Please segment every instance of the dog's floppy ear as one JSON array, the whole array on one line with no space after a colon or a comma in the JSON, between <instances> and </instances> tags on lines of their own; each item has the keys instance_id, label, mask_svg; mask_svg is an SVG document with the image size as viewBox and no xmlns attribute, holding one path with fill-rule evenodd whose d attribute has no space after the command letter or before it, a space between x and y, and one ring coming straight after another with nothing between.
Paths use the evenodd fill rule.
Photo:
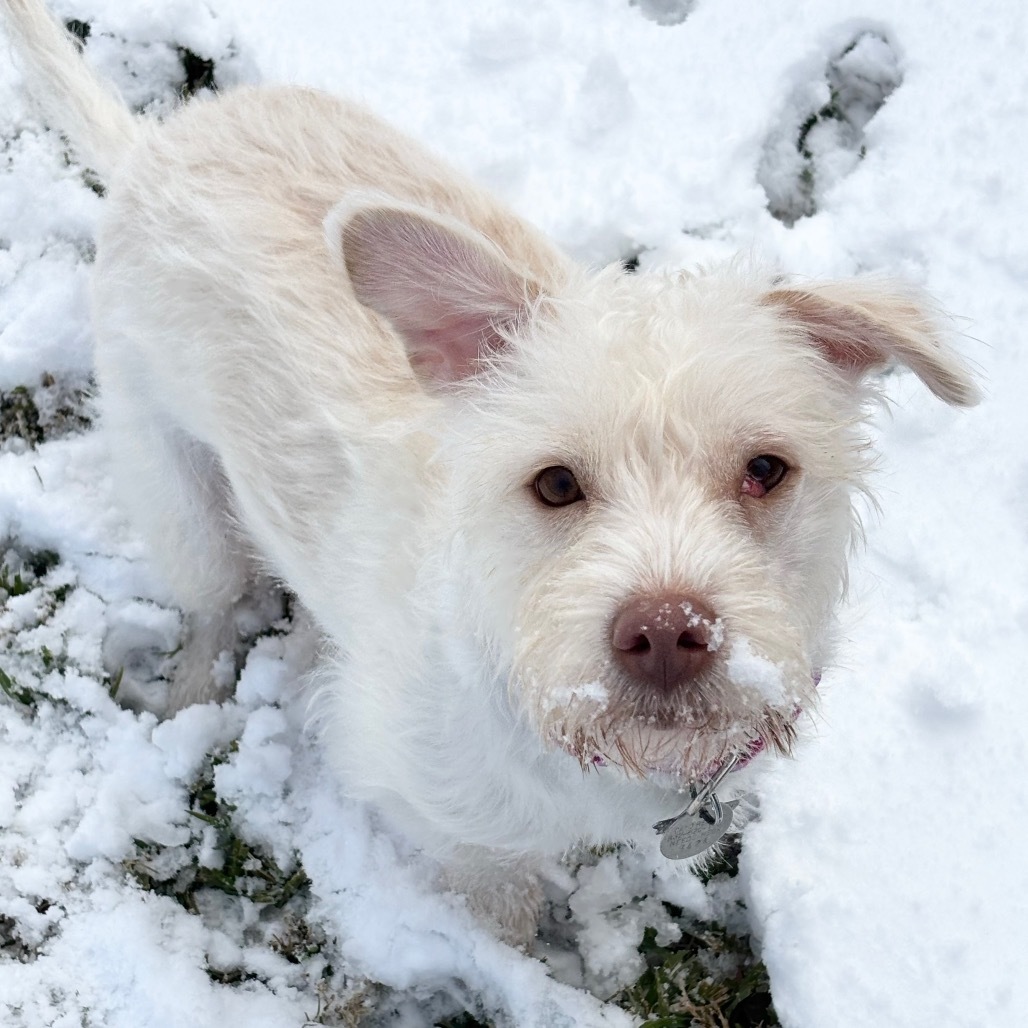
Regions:
<instances>
[{"instance_id":1,"label":"dog's floppy ear","mask_svg":"<svg viewBox=\"0 0 1028 1028\"><path fill-rule=\"evenodd\" d=\"M340 254L358 301L388 320L404 342L412 366L420 378L436 385L454 382L474 374L481 367L480 360L505 345L505 332L523 317L540 291L526 274L519 272L495 244L458 220L388 198L363 197L340 204L325 221L329 244Z\"/></svg>"},{"instance_id":2,"label":"dog's floppy ear","mask_svg":"<svg viewBox=\"0 0 1028 1028\"><path fill-rule=\"evenodd\" d=\"M803 329L820 352L844 373L857 378L893 362L910 368L936 396L954 406L972 406L982 398L974 377L962 359L943 341L944 335L928 301L909 288L873 279L842 281L776 288L765 295L765 303L778 308L787 319Z\"/></svg>"}]
</instances>

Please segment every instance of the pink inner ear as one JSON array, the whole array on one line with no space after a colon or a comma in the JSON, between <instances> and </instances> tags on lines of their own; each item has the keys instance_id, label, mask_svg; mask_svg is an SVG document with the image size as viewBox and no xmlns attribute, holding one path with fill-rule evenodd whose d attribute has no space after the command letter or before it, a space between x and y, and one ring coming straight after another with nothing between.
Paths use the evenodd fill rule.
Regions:
<instances>
[{"instance_id":1,"label":"pink inner ear","mask_svg":"<svg viewBox=\"0 0 1028 1028\"><path fill-rule=\"evenodd\" d=\"M875 322L851 308L831 303L804 291L784 289L768 293L767 302L783 307L789 317L806 329L813 343L828 360L846 370L864 372L885 364L890 358L889 337Z\"/></svg>"},{"instance_id":2,"label":"pink inner ear","mask_svg":"<svg viewBox=\"0 0 1028 1028\"><path fill-rule=\"evenodd\" d=\"M413 369L422 378L440 384L457 381L476 373L480 360L504 346L503 329L521 318L537 291L534 283L518 272L492 242L466 225L419 208L373 206L357 210L342 227L343 257L358 301L387 319L404 342Z\"/></svg>"},{"instance_id":3,"label":"pink inner ear","mask_svg":"<svg viewBox=\"0 0 1028 1028\"><path fill-rule=\"evenodd\" d=\"M981 398L972 374L957 354L944 341L945 334L929 301L896 284L855 279L847 282L823 283L808 289L775 289L766 295L763 302L780 308L784 317L806 330L812 344L837 367L854 378L892 362L907 366L941 399L953 405L972 406Z\"/></svg>"},{"instance_id":4,"label":"pink inner ear","mask_svg":"<svg viewBox=\"0 0 1028 1028\"><path fill-rule=\"evenodd\" d=\"M490 352L498 350L504 342L492 322L479 317L455 315L445 319L434 328L409 327L404 335L408 346L411 365L420 376L442 382L458 381L476 373L479 368L479 361Z\"/></svg>"},{"instance_id":5,"label":"pink inner ear","mask_svg":"<svg viewBox=\"0 0 1028 1028\"><path fill-rule=\"evenodd\" d=\"M814 342L829 360L841 366L857 371L869 370L885 363L887 358L885 354L868 342L851 337L839 339L829 335L821 337L814 335Z\"/></svg>"}]
</instances>

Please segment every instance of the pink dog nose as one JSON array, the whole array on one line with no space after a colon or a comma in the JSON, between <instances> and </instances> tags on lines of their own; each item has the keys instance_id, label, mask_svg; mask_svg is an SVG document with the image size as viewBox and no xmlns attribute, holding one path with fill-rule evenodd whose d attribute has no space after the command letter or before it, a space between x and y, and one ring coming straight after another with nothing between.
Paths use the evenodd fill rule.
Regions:
<instances>
[{"instance_id":1,"label":"pink dog nose","mask_svg":"<svg viewBox=\"0 0 1028 1028\"><path fill-rule=\"evenodd\" d=\"M720 627L714 614L695 598L685 595L670 594L632 597L614 618L611 637L614 655L621 668L633 679L661 693L670 693L694 679L711 664L714 650L720 642Z\"/></svg>"}]
</instances>

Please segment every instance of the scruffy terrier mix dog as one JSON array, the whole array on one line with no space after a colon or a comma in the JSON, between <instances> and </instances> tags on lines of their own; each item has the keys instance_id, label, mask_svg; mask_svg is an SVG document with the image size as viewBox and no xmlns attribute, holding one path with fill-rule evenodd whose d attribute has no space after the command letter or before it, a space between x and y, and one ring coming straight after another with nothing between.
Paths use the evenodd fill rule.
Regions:
<instances>
[{"instance_id":1,"label":"scruffy terrier mix dog","mask_svg":"<svg viewBox=\"0 0 1028 1028\"><path fill-rule=\"evenodd\" d=\"M192 620L192 638L173 685L172 709L216 697L211 663L233 644L233 610L267 572L293 589L338 652L326 686L326 744L350 793L372 800L447 867L447 879L510 939L532 933L538 899L534 860L576 844L651 838L653 822L681 811L684 791L723 776L726 797L745 789L744 763L789 749L795 717L813 702L856 525L851 504L871 460L861 425L874 390L867 376L893 361L906 365L944 402L972 405L977 389L920 297L879 280L796 285L738 262L700 273L627 275L619 266L587 272L489 195L361 108L304 88L243 89L182 110L162 125L136 119L93 75L37 0L3 0L11 30L50 112L109 184L93 282L101 407L128 505Z\"/></svg>"}]
</instances>

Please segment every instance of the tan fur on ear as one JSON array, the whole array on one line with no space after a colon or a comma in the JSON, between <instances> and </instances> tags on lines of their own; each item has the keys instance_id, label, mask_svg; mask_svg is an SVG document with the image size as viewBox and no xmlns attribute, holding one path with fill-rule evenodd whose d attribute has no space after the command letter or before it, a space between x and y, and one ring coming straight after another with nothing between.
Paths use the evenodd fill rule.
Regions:
<instances>
[{"instance_id":1,"label":"tan fur on ear","mask_svg":"<svg viewBox=\"0 0 1028 1028\"><path fill-rule=\"evenodd\" d=\"M785 316L803 328L826 358L844 370L860 376L894 362L910 368L936 396L952 405L968 407L977 403L982 396L970 369L960 356L943 341L945 335L929 302L908 288L892 283L859 279L772 290L764 299L770 305L780 308Z\"/></svg>"}]
</instances>

